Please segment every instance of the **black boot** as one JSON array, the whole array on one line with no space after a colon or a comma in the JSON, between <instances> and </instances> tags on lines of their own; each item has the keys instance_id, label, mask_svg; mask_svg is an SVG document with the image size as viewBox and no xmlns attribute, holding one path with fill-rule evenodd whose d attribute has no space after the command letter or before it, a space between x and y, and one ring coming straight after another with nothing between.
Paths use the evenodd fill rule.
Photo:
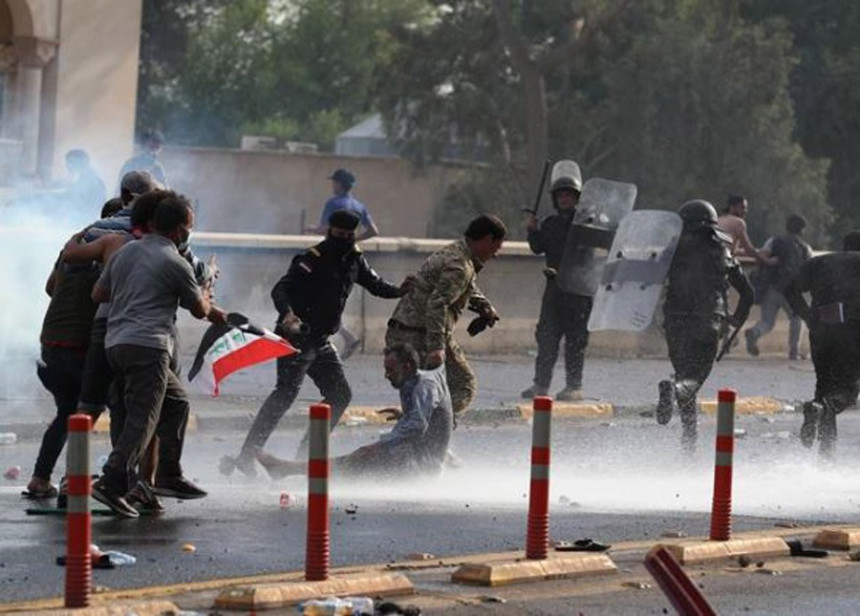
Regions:
<instances>
[{"instance_id":1,"label":"black boot","mask_svg":"<svg viewBox=\"0 0 860 616\"><path fill-rule=\"evenodd\" d=\"M827 402L825 402L822 407L819 417L818 426L819 450L819 454L822 458L831 459L835 456L837 433L836 417L837 413L835 407Z\"/></svg>"},{"instance_id":2,"label":"black boot","mask_svg":"<svg viewBox=\"0 0 860 616\"><path fill-rule=\"evenodd\" d=\"M668 424L676 409L677 403L674 383L669 380L663 380L658 384L659 400L655 413L658 424L663 425Z\"/></svg>"},{"instance_id":3,"label":"black boot","mask_svg":"<svg viewBox=\"0 0 860 616\"><path fill-rule=\"evenodd\" d=\"M803 412L804 418L803 423L800 429L800 439L803 446L809 449L814 444L818 431L818 424L822 409L822 405L815 401L808 401L803 404Z\"/></svg>"}]
</instances>

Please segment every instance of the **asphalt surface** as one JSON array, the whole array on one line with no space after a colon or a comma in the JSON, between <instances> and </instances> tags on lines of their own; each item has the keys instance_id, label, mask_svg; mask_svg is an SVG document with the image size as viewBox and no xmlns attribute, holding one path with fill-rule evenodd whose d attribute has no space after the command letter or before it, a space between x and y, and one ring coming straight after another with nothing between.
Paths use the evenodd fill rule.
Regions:
<instances>
[{"instance_id":1,"label":"asphalt surface","mask_svg":"<svg viewBox=\"0 0 860 616\"><path fill-rule=\"evenodd\" d=\"M135 566L93 573L96 585L117 589L302 569L304 561L305 483L302 477L273 482L261 472L256 479L218 474L218 459L239 449L247 416L255 411L272 382L271 368L233 377L218 400L195 395L193 406L202 430L189 436L184 462L187 474L211 493L207 499L189 502L168 501L166 516L128 521L99 517L93 521L93 541L104 550L119 550L137 557ZM554 541L592 538L607 543L657 539L666 531L707 536L713 472L714 418L702 416L700 447L692 459L680 455L677 419L665 428L638 414L651 406L655 382L667 372L668 362L659 360L591 360L586 371L586 396L613 402L623 411L613 418L555 421L553 428L551 534ZM481 422L467 422L455 432L453 448L464 464L420 485L332 483L332 566L395 562L416 551L443 557L518 549L524 546L528 486L530 425L500 412L497 421L487 412ZM776 524L852 523L858 519L860 478L847 471L857 467L860 420L852 410L840 417L840 447L836 464L823 464L796 440L800 414L787 411L774 416L739 416L735 426L743 432L736 444L733 528L737 531L771 529ZM38 448L38 421L51 416L50 400L35 390L29 397L3 401L4 418L28 409L19 443L0 447L0 468L24 467L19 481L0 480L0 597L5 601L60 596L65 572L53 562L64 550L63 518L25 515L24 508L32 504L19 497ZM737 576L718 576L707 584L717 597L725 595L723 613L840 613L854 598L847 588L858 581L848 570L826 576L827 597L818 596L813 573L799 573L791 592L776 590L787 611L768 611L770 589L785 585L786 577L753 576L742 581L743 588L762 588L764 595L738 596ZM616 593L611 600L599 592L572 600L559 588L560 596L511 598L510 605L470 602L453 611L451 604L438 610L453 613L569 613L575 605L589 613L660 613L667 603L657 589ZM732 385L744 395L772 395L790 403L807 396L814 382L808 362L733 360L720 365L705 390L712 395L719 386ZM478 358L474 363L482 386L476 408L510 407L530 378L531 358ZM382 379L378 358L360 356L346 364L356 404L391 405L397 394ZM332 454L345 453L376 438L382 426L337 429L333 434ZM268 444L271 452L291 457L301 434L300 419L279 429ZM93 467L109 451L106 439L98 436L93 445ZM313 388L304 388L299 406L315 399ZM291 506L280 508L281 493L290 494Z\"/></svg>"}]
</instances>

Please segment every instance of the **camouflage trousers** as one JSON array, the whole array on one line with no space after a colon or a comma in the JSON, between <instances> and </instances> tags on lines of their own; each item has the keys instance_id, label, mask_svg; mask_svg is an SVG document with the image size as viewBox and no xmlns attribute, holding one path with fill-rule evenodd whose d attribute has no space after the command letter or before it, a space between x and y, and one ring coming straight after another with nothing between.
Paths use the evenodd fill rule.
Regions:
<instances>
[{"instance_id":1,"label":"camouflage trousers","mask_svg":"<svg viewBox=\"0 0 860 616\"><path fill-rule=\"evenodd\" d=\"M476 395L477 387L477 378L466 358L464 351L452 336L448 334L446 338L445 351L445 359L446 379L451 397L453 411L456 415L465 411L469 406ZM423 331L396 329L389 326L386 331L385 342L387 348L397 344L409 344L417 351L422 362L422 368L426 368L424 361L429 350L426 344L426 335Z\"/></svg>"}]
</instances>

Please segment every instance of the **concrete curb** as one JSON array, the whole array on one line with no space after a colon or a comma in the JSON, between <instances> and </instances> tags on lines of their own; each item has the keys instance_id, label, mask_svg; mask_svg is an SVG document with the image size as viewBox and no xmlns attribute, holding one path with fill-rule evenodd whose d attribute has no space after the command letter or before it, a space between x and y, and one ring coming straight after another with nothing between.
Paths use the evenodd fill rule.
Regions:
<instances>
[{"instance_id":1,"label":"concrete curb","mask_svg":"<svg viewBox=\"0 0 860 616\"><path fill-rule=\"evenodd\" d=\"M849 550L854 548L860 546L860 528L846 528L844 529L823 529L816 535L813 541L813 547L820 548L838 550Z\"/></svg>"},{"instance_id":2,"label":"concrete curb","mask_svg":"<svg viewBox=\"0 0 860 616\"><path fill-rule=\"evenodd\" d=\"M576 403L554 402L553 417L563 419L595 419L617 417L630 417L652 413L655 405L620 405L594 400L588 400ZM205 411L190 414L187 431L191 433L234 430L247 431L253 422L254 413L249 411L210 412ZM530 402L511 402L495 407L482 407L470 409L457 419L463 425L482 425L509 422L521 422L530 420L532 411ZM773 398L755 397L738 399L735 412L740 415L763 414L773 414L790 411L791 405ZM386 406L355 405L348 408L341 421L341 427L351 427L369 425L393 425L376 412ZM0 426L0 432L15 432L20 439L39 439L48 425L43 421L4 424ZM302 428L307 426L307 405L291 409L282 419L279 425L292 428ZM109 434L110 421L109 414L102 414L93 429L98 434ZM706 414L714 414L717 404L715 400L702 400L700 404L700 411Z\"/></svg>"},{"instance_id":3,"label":"concrete curb","mask_svg":"<svg viewBox=\"0 0 860 616\"><path fill-rule=\"evenodd\" d=\"M617 573L617 567L608 556L601 554L583 554L574 556L555 556L541 560L533 560L519 559L515 561L497 562L486 564L471 563L460 566L451 576L451 582L487 586L498 586L517 583L530 582L613 573Z\"/></svg>"},{"instance_id":4,"label":"concrete curb","mask_svg":"<svg viewBox=\"0 0 860 616\"><path fill-rule=\"evenodd\" d=\"M790 556L790 549L785 540L780 537L760 537L754 538L733 539L726 541L687 541L676 543L661 543L656 545L654 549L662 547L670 551L682 565L703 563L711 561L732 559L739 556L760 557Z\"/></svg>"},{"instance_id":5,"label":"concrete curb","mask_svg":"<svg viewBox=\"0 0 860 616\"><path fill-rule=\"evenodd\" d=\"M86 608L67 609L63 608L43 609L26 612L30 614L43 614L55 616L124 616L130 614L138 616L160 616L180 613L180 609L173 603L166 600L117 603L113 602L106 606L93 605ZM98 598L93 597L93 603L99 603Z\"/></svg>"},{"instance_id":6,"label":"concrete curb","mask_svg":"<svg viewBox=\"0 0 860 616\"><path fill-rule=\"evenodd\" d=\"M220 609L243 610L257 610L287 607L312 599L331 596L396 596L414 594L414 588L410 580L401 574L380 574L348 576L317 582L307 582L299 580L294 582L227 588L215 598L214 607Z\"/></svg>"}]
</instances>

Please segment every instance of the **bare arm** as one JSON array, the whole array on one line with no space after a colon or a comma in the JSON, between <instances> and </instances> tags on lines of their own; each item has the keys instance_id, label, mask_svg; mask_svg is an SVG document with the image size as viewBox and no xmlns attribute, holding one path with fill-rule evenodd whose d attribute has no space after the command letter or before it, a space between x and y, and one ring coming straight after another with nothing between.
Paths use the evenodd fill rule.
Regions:
<instances>
[{"instance_id":1,"label":"bare arm","mask_svg":"<svg viewBox=\"0 0 860 616\"><path fill-rule=\"evenodd\" d=\"M361 233L356 236L356 241L361 241L366 240L379 235L379 231L375 223L371 222L369 226L365 227Z\"/></svg>"},{"instance_id":2,"label":"bare arm","mask_svg":"<svg viewBox=\"0 0 860 616\"><path fill-rule=\"evenodd\" d=\"M104 285L99 281L94 286L91 295L93 302L98 303L105 303L110 301L110 291L108 287Z\"/></svg>"}]
</instances>

